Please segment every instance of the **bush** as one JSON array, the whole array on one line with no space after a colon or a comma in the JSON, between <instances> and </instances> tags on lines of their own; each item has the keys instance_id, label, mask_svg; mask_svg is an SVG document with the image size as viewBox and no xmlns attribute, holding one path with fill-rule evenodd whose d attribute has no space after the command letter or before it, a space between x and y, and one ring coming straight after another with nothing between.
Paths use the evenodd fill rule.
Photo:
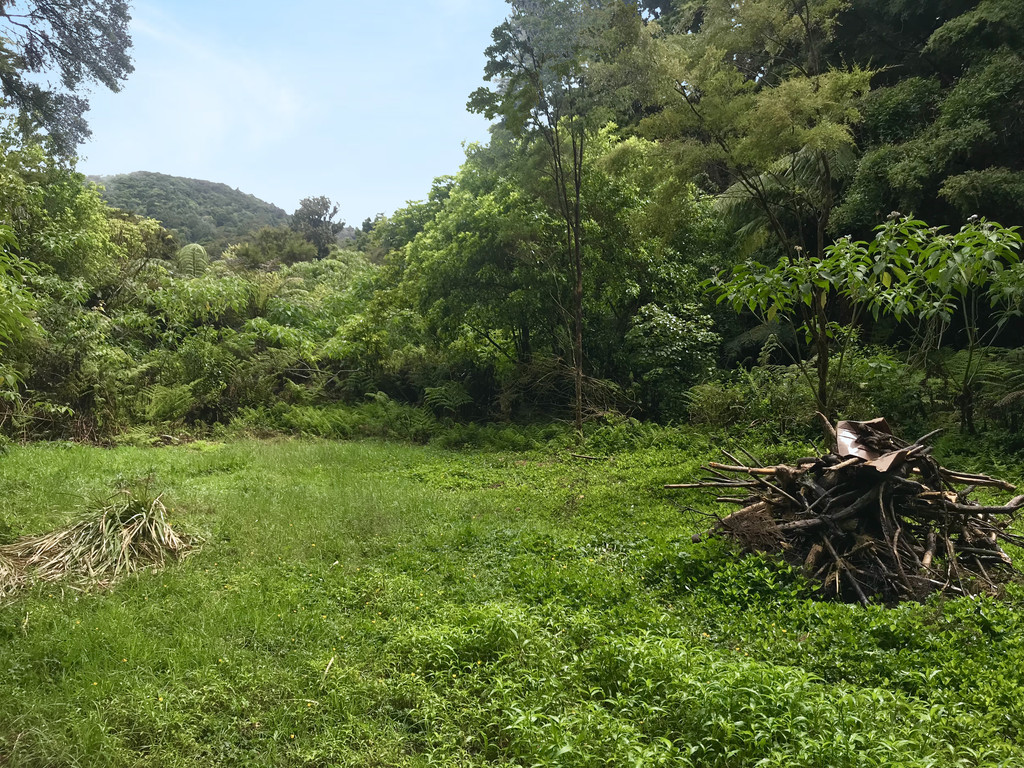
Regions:
<instances>
[{"instance_id":1,"label":"bush","mask_svg":"<svg viewBox=\"0 0 1024 768\"><path fill-rule=\"evenodd\" d=\"M729 374L691 388L687 394L688 413L692 423L718 428L736 427L780 435L810 437L818 435L815 398L809 382L798 366L773 365L763 361L768 356L762 353L762 364L747 370ZM933 396L923 373L901 359L891 350L880 348L863 348L851 345L845 356L842 372L838 371L838 361L834 361L831 385L833 406L838 417L862 420L883 416L895 429L908 434L924 433L928 416L933 416L940 398Z\"/></svg>"},{"instance_id":2,"label":"bush","mask_svg":"<svg viewBox=\"0 0 1024 768\"><path fill-rule=\"evenodd\" d=\"M371 437L425 443L441 429L439 423L429 411L392 400L381 392L368 398L368 402L355 406L334 405L324 406L294 406L283 402L271 407L242 408L231 422L230 431L256 435L285 434L333 439L343 439Z\"/></svg>"}]
</instances>

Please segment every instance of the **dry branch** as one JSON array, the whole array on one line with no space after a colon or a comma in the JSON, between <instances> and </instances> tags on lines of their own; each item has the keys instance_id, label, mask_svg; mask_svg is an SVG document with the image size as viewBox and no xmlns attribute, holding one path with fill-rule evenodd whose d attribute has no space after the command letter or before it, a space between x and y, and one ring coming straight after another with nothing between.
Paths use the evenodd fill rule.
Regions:
<instances>
[{"instance_id":1,"label":"dry branch","mask_svg":"<svg viewBox=\"0 0 1024 768\"><path fill-rule=\"evenodd\" d=\"M821 417L836 452L800 460L794 465L764 466L747 451L739 449L756 466L747 466L725 451L734 464L710 463L703 469L711 475L697 482L665 486L669 488L698 488L713 492L720 501L742 505L742 509L716 521L708 534L733 538L744 551L778 551L819 583L826 596L867 605L872 597L887 602L923 598L935 591L956 595L994 591L1013 569L1012 561L998 542L1024 543L1024 538L1008 531L1018 512L1024 509L1024 496L1017 496L1004 505L981 505L968 499L976 486L1015 491L1012 483L985 475L946 469L931 457L927 441L939 433L935 431L909 444L893 436L884 421L831 423ZM731 489L735 495L722 496L722 489Z\"/></svg>"}]
</instances>

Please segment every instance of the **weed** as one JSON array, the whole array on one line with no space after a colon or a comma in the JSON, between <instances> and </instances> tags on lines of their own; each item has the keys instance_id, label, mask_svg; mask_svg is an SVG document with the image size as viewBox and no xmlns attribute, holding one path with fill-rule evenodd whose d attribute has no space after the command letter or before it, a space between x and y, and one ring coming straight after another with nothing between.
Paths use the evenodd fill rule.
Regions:
<instances>
[{"instance_id":1,"label":"weed","mask_svg":"<svg viewBox=\"0 0 1024 768\"><path fill-rule=\"evenodd\" d=\"M121 478L148 477L176 501L176 517L206 535L204 548L173 569L134 572L109 591L85 596L40 582L0 606L0 665L10 682L0 700L0 752L7 765L185 766L189 765L606 766L1004 766L1024 763L1024 625L1019 618L1024 592L1012 584L1003 600L939 601L887 610L810 602L799 576L768 558L733 559L718 543L694 545L678 498L660 490L711 457L711 439L685 429L632 439L613 423L585 450L609 459L598 463L570 457L557 438L525 430L528 452L500 451L498 427L486 437L490 451L460 452L441 446L289 440L183 444L159 448L13 447L0 464L1 513L21 534L65 524L68 497L93 494ZM747 446L764 461L799 455L806 445Z\"/></svg>"}]
</instances>

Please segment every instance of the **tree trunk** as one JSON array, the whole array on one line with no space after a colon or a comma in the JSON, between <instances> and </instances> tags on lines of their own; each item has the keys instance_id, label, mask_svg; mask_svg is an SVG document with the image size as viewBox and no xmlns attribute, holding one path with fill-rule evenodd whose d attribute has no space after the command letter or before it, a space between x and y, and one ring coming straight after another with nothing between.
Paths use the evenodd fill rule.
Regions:
<instances>
[{"instance_id":1,"label":"tree trunk","mask_svg":"<svg viewBox=\"0 0 1024 768\"><path fill-rule=\"evenodd\" d=\"M574 413L575 417L575 427L578 433L582 433L583 419L583 319L582 301L583 293L583 279L581 245L577 236L574 246L575 279L573 297L574 342L573 346L575 393Z\"/></svg>"},{"instance_id":2,"label":"tree trunk","mask_svg":"<svg viewBox=\"0 0 1024 768\"><path fill-rule=\"evenodd\" d=\"M829 401L828 380L830 357L829 341L827 333L828 327L827 317L821 302L824 294L815 296L816 310L817 314L816 329L817 383L818 387L816 397L819 410L831 419L835 415L830 412L832 406Z\"/></svg>"},{"instance_id":3,"label":"tree trunk","mask_svg":"<svg viewBox=\"0 0 1024 768\"><path fill-rule=\"evenodd\" d=\"M582 435L583 421L583 271L582 253L583 239L581 210L582 170L585 137L573 135L574 166L573 239L574 280L573 301L574 341L575 414L575 427L578 434Z\"/></svg>"},{"instance_id":4,"label":"tree trunk","mask_svg":"<svg viewBox=\"0 0 1024 768\"><path fill-rule=\"evenodd\" d=\"M831 412L828 384L830 357L828 330L829 323L826 311L826 304L828 297L828 288L814 290L814 311L817 317L817 365L818 387L817 397L819 410L831 419L836 415ZM824 260L829 219L834 200L831 181L831 170L827 155L819 152L819 163L824 181L823 203L816 220L816 257L820 263Z\"/></svg>"}]
</instances>

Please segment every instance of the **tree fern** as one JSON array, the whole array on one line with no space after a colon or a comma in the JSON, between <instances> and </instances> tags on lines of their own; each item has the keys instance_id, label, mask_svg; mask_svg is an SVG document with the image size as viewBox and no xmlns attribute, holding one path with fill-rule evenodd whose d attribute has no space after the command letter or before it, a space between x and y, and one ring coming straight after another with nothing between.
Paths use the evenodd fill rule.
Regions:
<instances>
[{"instance_id":1,"label":"tree fern","mask_svg":"<svg viewBox=\"0 0 1024 768\"><path fill-rule=\"evenodd\" d=\"M144 388L140 393L146 418L151 423L173 422L181 420L195 404L196 400L190 384L168 386L162 385L152 385Z\"/></svg>"},{"instance_id":2,"label":"tree fern","mask_svg":"<svg viewBox=\"0 0 1024 768\"><path fill-rule=\"evenodd\" d=\"M176 267L183 277L192 278L198 277L206 272L210 261L206 249L201 245L194 243L185 246L178 251L175 258Z\"/></svg>"},{"instance_id":3,"label":"tree fern","mask_svg":"<svg viewBox=\"0 0 1024 768\"><path fill-rule=\"evenodd\" d=\"M809 215L812 208L828 195L833 180L850 178L856 169L856 150L849 144L841 144L824 152L805 148L780 159L769 170L732 185L719 195L716 201L716 209L735 230L734 256L746 259L769 242L771 235L771 218Z\"/></svg>"}]
</instances>

